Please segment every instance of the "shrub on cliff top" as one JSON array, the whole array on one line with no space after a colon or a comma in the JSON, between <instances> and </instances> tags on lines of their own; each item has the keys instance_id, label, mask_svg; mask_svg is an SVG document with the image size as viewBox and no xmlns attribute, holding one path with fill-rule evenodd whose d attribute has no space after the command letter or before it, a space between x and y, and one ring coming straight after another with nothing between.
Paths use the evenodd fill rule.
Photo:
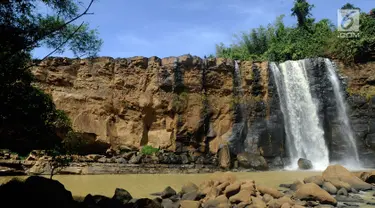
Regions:
<instances>
[{"instance_id":1,"label":"shrub on cliff top","mask_svg":"<svg viewBox=\"0 0 375 208\"><path fill-rule=\"evenodd\" d=\"M343 39L338 37L339 33L334 25L327 19L317 22L312 18L310 10L314 7L304 0L296 0L292 12L292 16L296 16L298 25L289 27L284 24L282 15L278 17L275 23L266 27L261 26L255 29L251 29L250 33L244 32L239 36L236 42L228 46L222 44L216 45L216 56L233 59L262 61L266 60L273 61L281 61L302 59L306 58L323 57L336 58L348 63L357 62L362 62L375 59L375 15L372 9L368 14L361 11L360 20L360 28L359 37L347 38ZM353 5L345 4L342 9L359 9Z\"/></svg>"}]
</instances>

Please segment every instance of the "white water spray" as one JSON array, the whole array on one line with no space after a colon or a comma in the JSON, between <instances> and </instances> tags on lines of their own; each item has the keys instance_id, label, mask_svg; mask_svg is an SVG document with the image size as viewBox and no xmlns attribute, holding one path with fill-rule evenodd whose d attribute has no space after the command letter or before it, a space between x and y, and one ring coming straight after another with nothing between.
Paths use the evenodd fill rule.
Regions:
<instances>
[{"instance_id":1,"label":"white water spray","mask_svg":"<svg viewBox=\"0 0 375 208\"><path fill-rule=\"evenodd\" d=\"M348 147L346 150L349 157L342 162L354 168L360 168L358 152L357 151L357 147L353 132L349 122L349 119L347 115L346 103L345 102L342 95L343 95L340 85L340 81L339 80L333 64L329 59L325 59L325 63L329 74L329 78L331 83L332 84L336 102L337 110L338 117L337 118L340 124L340 128L341 136L345 142Z\"/></svg>"},{"instance_id":2,"label":"white water spray","mask_svg":"<svg viewBox=\"0 0 375 208\"><path fill-rule=\"evenodd\" d=\"M325 143L324 132L319 124L319 120L317 112L317 107L313 100L310 90L308 79L304 62L304 60L300 61L289 61L280 64L280 69L275 63L271 63L271 67L277 87L281 107L284 117L284 123L287 137L286 141L290 158L291 158L291 165L285 169L298 169L297 162L299 158L304 158L310 160L313 164L315 170L324 170L329 164L329 153Z\"/></svg>"}]
</instances>

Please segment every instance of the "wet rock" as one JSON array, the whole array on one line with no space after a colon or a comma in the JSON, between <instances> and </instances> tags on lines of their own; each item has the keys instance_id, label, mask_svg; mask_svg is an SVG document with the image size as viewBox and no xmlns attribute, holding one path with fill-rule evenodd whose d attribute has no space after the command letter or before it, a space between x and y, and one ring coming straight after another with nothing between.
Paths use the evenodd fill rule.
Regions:
<instances>
[{"instance_id":1,"label":"wet rock","mask_svg":"<svg viewBox=\"0 0 375 208\"><path fill-rule=\"evenodd\" d=\"M161 194L161 198L163 199L168 198L174 195L176 195L176 191L172 188L169 186L165 188Z\"/></svg>"},{"instance_id":2,"label":"wet rock","mask_svg":"<svg viewBox=\"0 0 375 208\"><path fill-rule=\"evenodd\" d=\"M180 203L180 208L199 208L201 204L200 203L199 201L186 200L182 200Z\"/></svg>"},{"instance_id":3,"label":"wet rock","mask_svg":"<svg viewBox=\"0 0 375 208\"><path fill-rule=\"evenodd\" d=\"M313 168L312 162L309 160L302 158L301 157L298 161L298 166L299 168L304 170L308 170Z\"/></svg>"},{"instance_id":4,"label":"wet rock","mask_svg":"<svg viewBox=\"0 0 375 208\"><path fill-rule=\"evenodd\" d=\"M267 187L262 185L258 185L256 186L258 191L264 195L264 194L268 194L275 198L279 198L285 195L281 193L281 192L274 188Z\"/></svg>"},{"instance_id":5,"label":"wet rock","mask_svg":"<svg viewBox=\"0 0 375 208\"><path fill-rule=\"evenodd\" d=\"M241 153L237 155L237 159L240 167L249 169L252 168L258 170L268 170L268 165L266 160L262 156L258 155L252 154L245 152L246 153Z\"/></svg>"},{"instance_id":6,"label":"wet rock","mask_svg":"<svg viewBox=\"0 0 375 208\"><path fill-rule=\"evenodd\" d=\"M332 194L336 194L337 192L337 188L329 182L324 182L322 188L328 192L328 193Z\"/></svg>"},{"instance_id":7,"label":"wet rock","mask_svg":"<svg viewBox=\"0 0 375 208\"><path fill-rule=\"evenodd\" d=\"M348 195L348 191L346 189L342 188L339 190L338 189L337 195L349 196Z\"/></svg>"},{"instance_id":8,"label":"wet rock","mask_svg":"<svg viewBox=\"0 0 375 208\"><path fill-rule=\"evenodd\" d=\"M112 198L114 200L116 200L122 203L122 204L126 204L127 203L133 198L129 192L125 190L120 188L116 188L114 195Z\"/></svg>"},{"instance_id":9,"label":"wet rock","mask_svg":"<svg viewBox=\"0 0 375 208\"><path fill-rule=\"evenodd\" d=\"M297 199L304 200L316 200L324 204L331 204L336 205L337 203L336 199L332 197L329 193L322 189L317 185L314 183L310 183L302 185L297 191L296 190L295 196Z\"/></svg>"},{"instance_id":10,"label":"wet rock","mask_svg":"<svg viewBox=\"0 0 375 208\"><path fill-rule=\"evenodd\" d=\"M308 177L304 179L304 182L307 183L314 183L320 186L322 186L324 182L324 180L322 176L310 176L312 177Z\"/></svg>"}]
</instances>

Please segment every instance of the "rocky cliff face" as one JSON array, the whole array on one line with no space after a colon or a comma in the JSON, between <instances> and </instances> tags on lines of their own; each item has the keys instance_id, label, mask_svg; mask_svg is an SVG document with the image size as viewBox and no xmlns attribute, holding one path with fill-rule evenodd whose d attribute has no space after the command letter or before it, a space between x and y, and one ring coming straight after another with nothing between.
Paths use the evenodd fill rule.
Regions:
<instances>
[{"instance_id":1,"label":"rocky cliff face","mask_svg":"<svg viewBox=\"0 0 375 208\"><path fill-rule=\"evenodd\" d=\"M75 130L91 135L96 140L107 143L116 148L139 148L144 145L148 145L178 152L194 151L204 153L217 153L221 147L228 143L232 153L248 152L262 155L270 162L278 166L282 165L282 158L286 156L284 124L275 82L267 62L260 63L245 61L238 63L238 72L235 68L235 62L224 59L204 59L187 55L178 57L158 58L135 57L126 59L115 59L107 57L92 59L77 59L51 58L42 62L32 70L38 81L36 85L51 94L57 107L66 111L71 119ZM367 158L375 157L375 83L373 78L366 76L375 74L375 64L362 65L355 73L352 69L339 64L342 74L343 85L352 92L346 96L351 108L350 117L358 140L359 152ZM332 89L328 86L327 76L321 61L312 60L308 72L312 93L315 99L320 100L319 112L325 131L326 142L331 151L331 158L335 159L342 156L340 139L333 131L335 123L331 108L334 102Z\"/></svg>"},{"instance_id":2,"label":"rocky cliff face","mask_svg":"<svg viewBox=\"0 0 375 208\"><path fill-rule=\"evenodd\" d=\"M58 108L66 111L71 119L75 130L82 132L89 133L101 141L105 141L115 147L125 146L138 148L146 144L175 151L187 151L192 150L216 153L222 144L227 143L232 136L234 123L238 121L238 116L243 117L246 123L264 123L272 118L271 105L267 105L272 95L269 91L269 84L268 63L240 62L241 76L234 79L234 62L224 59L203 59L188 55L178 57L172 57L160 59L156 57L147 58L143 57L136 57L125 59L115 59L107 57L103 57L90 60L86 59L81 60L60 58L51 58L41 63L32 70L38 81L36 85L52 95L54 101ZM270 151L268 142L253 139L251 148L253 152L260 150L267 155L274 156ZM244 141L248 134L246 133L239 137L231 140L234 148L240 139ZM246 115L242 115L237 106L246 104ZM241 88L244 96L239 96L234 93L236 86ZM266 124L260 124L264 130L268 128ZM261 135L258 128L253 129ZM270 149L278 149L277 146ZM246 127L242 130L248 131Z\"/></svg>"}]
</instances>

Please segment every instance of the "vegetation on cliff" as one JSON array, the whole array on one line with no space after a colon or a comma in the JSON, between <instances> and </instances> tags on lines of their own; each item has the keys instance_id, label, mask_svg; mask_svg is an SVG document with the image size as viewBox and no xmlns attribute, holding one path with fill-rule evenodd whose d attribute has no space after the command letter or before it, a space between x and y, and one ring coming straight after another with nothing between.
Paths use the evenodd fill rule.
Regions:
<instances>
[{"instance_id":1,"label":"vegetation on cliff","mask_svg":"<svg viewBox=\"0 0 375 208\"><path fill-rule=\"evenodd\" d=\"M316 57L323 57L336 58L348 63L359 62L366 61L372 59L375 53L375 20L374 9L367 13L361 11L360 18L360 29L359 36L344 39L339 37L339 32L331 21L327 19L323 19L317 22L311 15L311 11L314 6L310 4L305 0L295 0L294 6L291 10L291 15L297 17L297 25L289 27L285 25L283 21L284 15L279 16L273 25L271 24L266 27L262 26L253 29L249 32L243 32L238 36L238 41L228 46L221 44L217 45L216 52L216 56L227 58L245 60L259 60L282 61ZM341 8L346 9L360 9L351 4L346 4Z\"/></svg>"},{"instance_id":2,"label":"vegetation on cliff","mask_svg":"<svg viewBox=\"0 0 375 208\"><path fill-rule=\"evenodd\" d=\"M81 17L87 14L93 0L81 14L76 0L57 1L53 0L21 0L19 1L1 1L0 6L0 32L1 36L0 43L0 101L0 144L0 148L7 148L21 153L25 153L33 149L49 149L61 146L61 141L71 129L69 120L65 113L56 109L51 97L31 84L34 79L30 72L31 54L32 50L43 45L53 50L46 57L56 52L62 52L66 49L70 50L77 56L94 56L98 51L102 42L97 36L97 31L89 29L88 23L83 22L78 25L73 23ZM48 14L42 13L38 8L45 6L50 9Z\"/></svg>"}]
</instances>

